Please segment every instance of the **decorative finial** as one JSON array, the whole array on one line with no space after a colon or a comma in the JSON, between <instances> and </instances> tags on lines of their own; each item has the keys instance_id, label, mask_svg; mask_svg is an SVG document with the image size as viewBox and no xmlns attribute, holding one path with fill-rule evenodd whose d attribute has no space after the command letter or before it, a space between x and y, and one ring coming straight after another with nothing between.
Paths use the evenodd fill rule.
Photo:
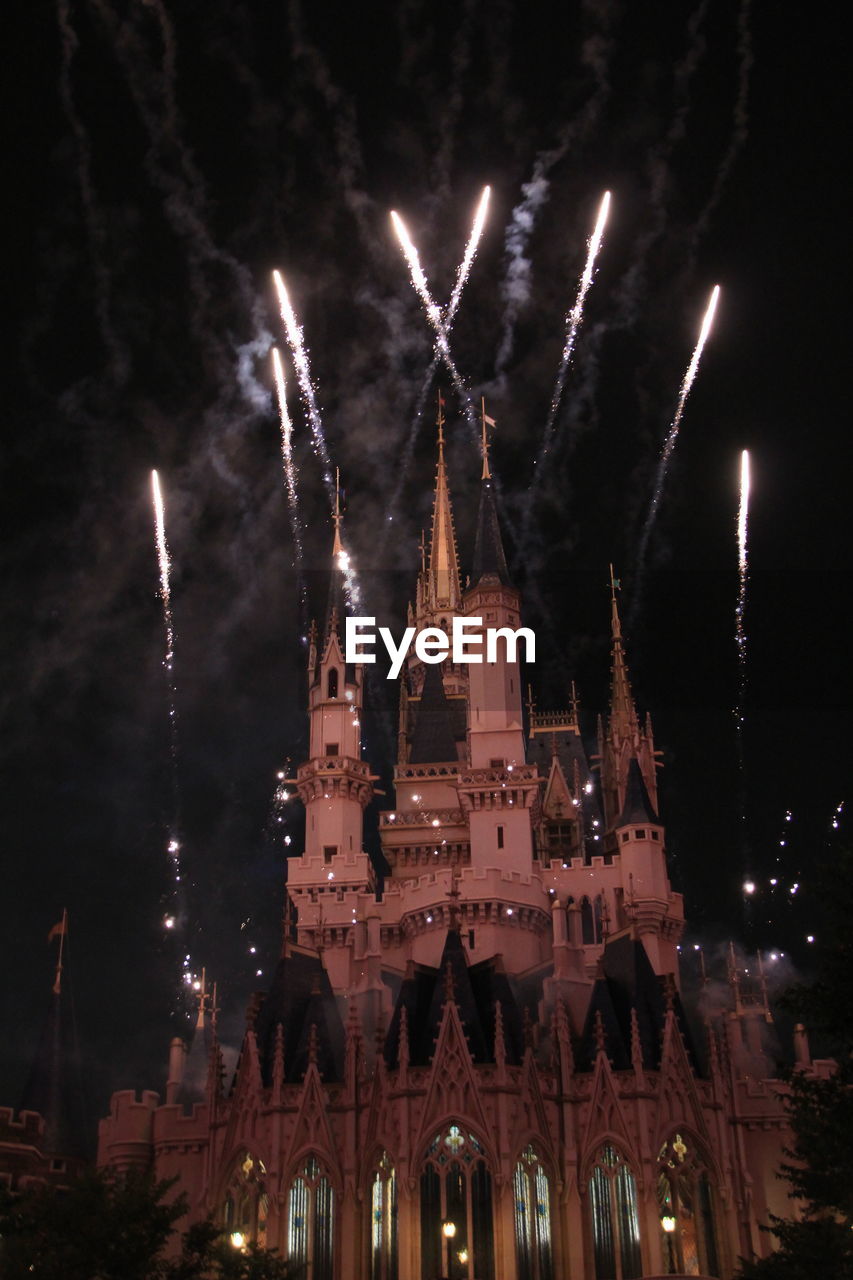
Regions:
<instances>
[{"instance_id":1,"label":"decorative finial","mask_svg":"<svg viewBox=\"0 0 853 1280\"><path fill-rule=\"evenodd\" d=\"M595 1041L597 1054L603 1054L605 1051L606 1033L602 1017L601 1010L597 1008L595 1017L593 1033Z\"/></svg>"},{"instance_id":2,"label":"decorative finial","mask_svg":"<svg viewBox=\"0 0 853 1280\"><path fill-rule=\"evenodd\" d=\"M437 416L436 423L438 430L438 444L440 456L442 455L445 441L444 434L445 412L445 403L443 395L440 389L437 390Z\"/></svg>"},{"instance_id":3,"label":"decorative finial","mask_svg":"<svg viewBox=\"0 0 853 1280\"><path fill-rule=\"evenodd\" d=\"M48 944L57 936L60 941L55 974L55 978L52 990L54 995L59 996L61 992L61 982L63 953L65 938L67 933L68 919L67 909L63 907L62 920L52 927L48 936Z\"/></svg>"},{"instance_id":4,"label":"decorative finial","mask_svg":"<svg viewBox=\"0 0 853 1280\"><path fill-rule=\"evenodd\" d=\"M502 1006L501 1002L497 1001L495 1007L495 1022L494 1045L494 1053L496 1066L500 1069L504 1069L506 1062L506 1050Z\"/></svg>"},{"instance_id":5,"label":"decorative finial","mask_svg":"<svg viewBox=\"0 0 853 1280\"><path fill-rule=\"evenodd\" d=\"M421 573L426 574L427 565L426 560L426 537L425 530L422 530L419 545L419 549L421 557Z\"/></svg>"},{"instance_id":6,"label":"decorative finial","mask_svg":"<svg viewBox=\"0 0 853 1280\"><path fill-rule=\"evenodd\" d=\"M333 515L334 530L333 555L337 566L341 567L341 558L343 551L343 544L341 538L341 522L342 518L341 505L340 470L336 466L335 477L335 503Z\"/></svg>"},{"instance_id":7,"label":"decorative finial","mask_svg":"<svg viewBox=\"0 0 853 1280\"><path fill-rule=\"evenodd\" d=\"M319 1050L317 1027L316 1023L312 1023L309 1031L308 1048L308 1060L309 1064L316 1065L318 1060L318 1048Z\"/></svg>"},{"instance_id":8,"label":"decorative finial","mask_svg":"<svg viewBox=\"0 0 853 1280\"><path fill-rule=\"evenodd\" d=\"M486 480L491 479L491 475L489 463L489 447L487 431L487 427L496 428L496 421L486 414L484 397L481 397L481 419L482 441L482 452L483 460L482 479Z\"/></svg>"},{"instance_id":9,"label":"decorative finial","mask_svg":"<svg viewBox=\"0 0 853 1280\"><path fill-rule=\"evenodd\" d=\"M455 985L452 965L449 958L445 966L444 983L444 994L446 1003L455 1002Z\"/></svg>"}]
</instances>

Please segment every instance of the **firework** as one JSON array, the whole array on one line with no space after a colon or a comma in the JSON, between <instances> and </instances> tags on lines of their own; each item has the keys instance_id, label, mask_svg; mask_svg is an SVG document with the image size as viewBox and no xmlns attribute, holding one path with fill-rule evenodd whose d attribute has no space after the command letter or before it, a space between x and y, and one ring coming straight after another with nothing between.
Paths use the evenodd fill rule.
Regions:
<instances>
[{"instance_id":1,"label":"firework","mask_svg":"<svg viewBox=\"0 0 853 1280\"><path fill-rule=\"evenodd\" d=\"M750 466L749 451L743 450L741 455L740 494L737 528L739 575L739 585L735 617L735 637L739 668L739 681L738 702L736 716L739 733L742 727L743 713L743 701L746 677L746 633L744 628L748 574L748 549L747 544L749 496L750 488Z\"/></svg>"},{"instance_id":2,"label":"firework","mask_svg":"<svg viewBox=\"0 0 853 1280\"><path fill-rule=\"evenodd\" d=\"M274 376L276 388L281 430L282 456L296 567L299 581L300 597L304 606L306 591L303 576L303 556L302 533L295 470L292 449L292 424L287 407L285 377L279 350L275 346L272 350Z\"/></svg>"},{"instance_id":3,"label":"firework","mask_svg":"<svg viewBox=\"0 0 853 1280\"><path fill-rule=\"evenodd\" d=\"M676 444L687 399L696 376L703 351L711 330L720 292L720 285L714 285L703 319L698 340L680 387L675 414L664 442L657 470L652 498L639 543L634 599L632 610L632 621L636 616L639 605L646 554L651 533L655 522L670 459Z\"/></svg>"},{"instance_id":4,"label":"firework","mask_svg":"<svg viewBox=\"0 0 853 1280\"><path fill-rule=\"evenodd\" d=\"M472 228L462 261L458 270L450 300L444 316L445 331L449 334L455 314L458 309L462 292L469 276L472 264L478 248L487 215L491 190L487 185L483 191L475 215Z\"/></svg>"},{"instance_id":5,"label":"firework","mask_svg":"<svg viewBox=\"0 0 853 1280\"><path fill-rule=\"evenodd\" d=\"M445 332L449 335L481 238L489 203L491 189L486 185L479 202L463 258L458 269L452 294L443 317ZM417 435L431 385L442 357L436 353L424 378L419 394L412 423L399 468L396 487L390 505L389 523L393 522L394 515L397 511L412 459Z\"/></svg>"},{"instance_id":6,"label":"firework","mask_svg":"<svg viewBox=\"0 0 853 1280\"><path fill-rule=\"evenodd\" d=\"M574 305L566 318L566 336L557 378L550 406L538 462L542 460L547 453L553 438L554 425L561 401L567 374L581 322L586 298L594 277L595 263L601 244L610 206L610 192L606 191L601 200L593 233L589 241L586 261L579 285Z\"/></svg>"},{"instance_id":7,"label":"firework","mask_svg":"<svg viewBox=\"0 0 853 1280\"><path fill-rule=\"evenodd\" d=\"M164 669L167 677L173 810L172 828L167 837L166 852L171 868L170 888L167 895L169 904L162 919L162 928L171 933L181 933L183 939L186 917L180 841L177 834L180 803L178 779L178 747L176 691L174 672L174 631L171 608L171 562L166 535L165 510L158 472L154 469L151 474L152 494L155 519L155 537L159 570L159 594L162 602L165 637ZM182 964L182 972L185 983L191 964L190 955L185 955Z\"/></svg>"},{"instance_id":8,"label":"firework","mask_svg":"<svg viewBox=\"0 0 853 1280\"><path fill-rule=\"evenodd\" d=\"M311 377L310 367L301 329L295 315L281 274L276 270L273 277L278 297L280 311L291 350L303 401L311 430L314 449L321 462L324 483L331 507L334 503L335 488L330 457L328 452L322 420Z\"/></svg>"},{"instance_id":9,"label":"firework","mask_svg":"<svg viewBox=\"0 0 853 1280\"><path fill-rule=\"evenodd\" d=\"M436 350L447 368L463 409L474 439L478 439L476 417L469 393L457 368L450 349L447 330L441 310L433 299L415 247L403 221L396 212L392 210L390 217L408 265L413 285L423 305L426 316L436 335Z\"/></svg>"}]
</instances>

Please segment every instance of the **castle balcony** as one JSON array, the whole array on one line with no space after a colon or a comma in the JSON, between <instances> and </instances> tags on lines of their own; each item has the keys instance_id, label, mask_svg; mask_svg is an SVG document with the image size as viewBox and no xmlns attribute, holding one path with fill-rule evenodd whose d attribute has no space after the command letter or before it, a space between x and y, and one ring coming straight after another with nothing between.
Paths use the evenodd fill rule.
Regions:
<instances>
[{"instance_id":1,"label":"castle balcony","mask_svg":"<svg viewBox=\"0 0 853 1280\"><path fill-rule=\"evenodd\" d=\"M326 775L346 773L357 777L367 782L376 780L376 776L371 774L369 763L354 757L339 756L331 757L323 756L313 758L299 766L297 772L297 782L306 781L313 778L317 775Z\"/></svg>"}]
</instances>

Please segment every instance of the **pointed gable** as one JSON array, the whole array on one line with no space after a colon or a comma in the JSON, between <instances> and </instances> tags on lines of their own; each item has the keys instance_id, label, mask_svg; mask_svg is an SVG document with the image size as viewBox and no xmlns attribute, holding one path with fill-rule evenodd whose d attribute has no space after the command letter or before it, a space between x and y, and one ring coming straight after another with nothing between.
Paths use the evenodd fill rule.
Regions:
<instances>
[{"instance_id":1,"label":"pointed gable","mask_svg":"<svg viewBox=\"0 0 853 1280\"><path fill-rule=\"evenodd\" d=\"M494 579L505 585L511 583L501 536L492 481L484 478L481 487L480 500L471 577L471 584L475 585L484 579Z\"/></svg>"},{"instance_id":2,"label":"pointed gable","mask_svg":"<svg viewBox=\"0 0 853 1280\"><path fill-rule=\"evenodd\" d=\"M659 825L660 820L652 805L637 757L632 755L628 768L624 806L621 813L614 826L619 827L639 823L649 823Z\"/></svg>"}]
</instances>

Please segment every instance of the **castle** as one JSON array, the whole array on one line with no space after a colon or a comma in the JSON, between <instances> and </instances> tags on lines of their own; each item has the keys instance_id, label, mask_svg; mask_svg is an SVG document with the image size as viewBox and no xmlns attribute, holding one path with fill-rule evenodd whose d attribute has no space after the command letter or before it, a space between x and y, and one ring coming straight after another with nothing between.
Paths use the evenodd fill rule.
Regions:
<instances>
[{"instance_id":1,"label":"castle","mask_svg":"<svg viewBox=\"0 0 853 1280\"><path fill-rule=\"evenodd\" d=\"M680 994L679 951L684 922L683 899L669 884L652 723L635 709L613 584L611 693L591 767L579 731L577 709L544 713L523 698L521 666L504 645L493 662L426 664L411 650L401 681L394 801L380 816L381 847L389 869L381 881L364 846L364 814L378 780L360 749L365 668L345 661L346 558L337 517L329 604L322 632L312 631L308 661L309 756L291 781L306 809L304 853L289 860L283 949L268 991L252 1001L237 1070L226 1088L209 1003L202 995L192 1047L172 1041L165 1094L118 1092L100 1126L99 1163L119 1168L154 1168L158 1177L178 1176L194 1220L212 1214L238 1246L254 1239L303 1264L306 1280L595 1280L667 1275L730 1277L740 1255L765 1254L773 1246L758 1225L787 1210L784 1185L774 1176L785 1138L785 1116L764 1036L771 1019L764 989L731 963L729 1004L692 1036ZM478 618L484 628L518 628L522 604L507 567L485 446L474 552L466 585L460 571L440 418L431 537L424 548L409 624L450 632L453 617ZM800 1027L794 1049L803 1070L816 1070Z\"/></svg>"}]
</instances>

